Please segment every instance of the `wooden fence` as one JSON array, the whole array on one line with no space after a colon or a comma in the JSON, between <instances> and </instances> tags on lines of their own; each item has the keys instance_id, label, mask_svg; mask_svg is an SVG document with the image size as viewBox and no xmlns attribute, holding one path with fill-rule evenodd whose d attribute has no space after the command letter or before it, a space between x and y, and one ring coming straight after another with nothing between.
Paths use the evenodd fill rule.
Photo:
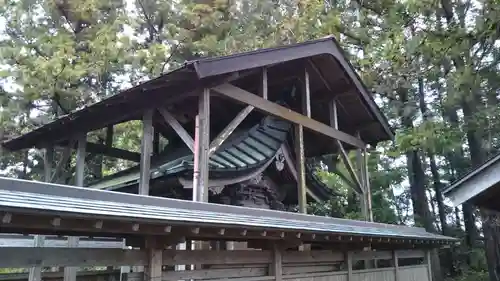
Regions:
<instances>
[{"instance_id":1,"label":"wooden fence","mask_svg":"<svg viewBox=\"0 0 500 281\"><path fill-rule=\"evenodd\" d=\"M430 281L431 271L428 261L428 251L417 250L338 252L331 250L314 250L310 251L282 250L275 244L271 250L235 250L231 251L201 250L166 250L150 247L144 250L75 248L48 248L18 247L0 248L0 267L13 268L50 267L61 267L65 266L80 267L78 280L100 280L107 281L116 280L116 273L108 272L109 279L97 279L91 276L101 274L112 267L123 266L144 266L144 272L128 272L123 276L127 281L182 280L200 280L221 281L225 280L252 281L284 280L305 281ZM80 269L102 265L103 272L95 271L93 275ZM10 278L0 274L0 280L5 281L20 280L19 276ZM186 270L175 270L177 265L185 265ZM50 277L45 273L43 280Z\"/></svg>"}]
</instances>

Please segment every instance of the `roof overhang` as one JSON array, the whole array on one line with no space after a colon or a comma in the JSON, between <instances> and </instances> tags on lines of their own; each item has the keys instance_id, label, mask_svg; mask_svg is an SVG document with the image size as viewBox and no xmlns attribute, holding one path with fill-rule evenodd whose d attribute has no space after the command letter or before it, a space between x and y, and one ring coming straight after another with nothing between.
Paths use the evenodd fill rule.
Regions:
<instances>
[{"instance_id":1,"label":"roof overhang","mask_svg":"<svg viewBox=\"0 0 500 281\"><path fill-rule=\"evenodd\" d=\"M347 111L357 113L350 118L361 116L358 112L365 112L366 118L358 121L354 120L348 127L358 131L369 130L364 137L362 132L362 137L370 144L375 144L380 141L394 139L394 133L371 95L333 37L327 37L322 39L274 48L264 49L222 57L206 58L188 62L180 68L105 99L97 103L71 113L22 135L3 142L3 146L12 151L28 148L59 144L77 134L101 129L111 125L137 118L142 111L152 107L173 105L186 101L190 97L194 97L202 88L210 88L225 83L241 81L245 75L252 75L261 68L287 65L287 69L292 69L297 66L296 61L308 61L313 66L319 63L326 68L322 70L315 69L316 80L326 80L340 77L348 86L345 97L339 97L350 104ZM321 105L325 103L318 101Z\"/></svg>"},{"instance_id":2,"label":"roof overhang","mask_svg":"<svg viewBox=\"0 0 500 281\"><path fill-rule=\"evenodd\" d=\"M497 202L500 200L500 155L497 155L450 185L443 190L443 194L450 199L453 205L456 206L467 202L472 203L477 206L500 211L500 207Z\"/></svg>"}]
</instances>

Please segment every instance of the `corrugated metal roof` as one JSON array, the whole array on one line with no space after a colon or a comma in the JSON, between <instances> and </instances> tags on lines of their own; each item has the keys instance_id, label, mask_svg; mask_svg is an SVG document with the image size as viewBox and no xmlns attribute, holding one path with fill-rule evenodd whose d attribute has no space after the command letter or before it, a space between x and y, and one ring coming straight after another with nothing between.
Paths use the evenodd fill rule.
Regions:
<instances>
[{"instance_id":1,"label":"corrugated metal roof","mask_svg":"<svg viewBox=\"0 0 500 281\"><path fill-rule=\"evenodd\" d=\"M424 229L384 224L323 217L293 213L196 202L98 190L4 178L0 178L0 211L16 212L37 214L42 213L56 216L102 218L140 223L157 223L173 225L178 224L192 224L198 226L205 226L233 228L255 228L265 230L277 230L364 236L369 237L438 240L444 242L453 242L453 238L447 237L426 232Z\"/></svg>"}]
</instances>

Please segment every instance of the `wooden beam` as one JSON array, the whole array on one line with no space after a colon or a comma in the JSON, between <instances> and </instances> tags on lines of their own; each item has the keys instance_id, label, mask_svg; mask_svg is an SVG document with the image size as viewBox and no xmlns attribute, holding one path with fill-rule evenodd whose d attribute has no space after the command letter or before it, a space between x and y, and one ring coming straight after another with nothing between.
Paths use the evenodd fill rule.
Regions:
<instances>
[{"instance_id":1,"label":"wooden beam","mask_svg":"<svg viewBox=\"0 0 500 281\"><path fill-rule=\"evenodd\" d=\"M174 116L164 108L158 108L159 113L162 115L165 120L174 130L183 141L194 154L194 141L193 139L182 126L174 117Z\"/></svg>"},{"instance_id":2,"label":"wooden beam","mask_svg":"<svg viewBox=\"0 0 500 281\"><path fill-rule=\"evenodd\" d=\"M256 109L281 118L322 134L349 144L359 148L364 148L366 145L358 139L346 133L340 131L329 126L284 107L270 101L264 99L254 94L230 84L224 84L211 88L218 93L227 97L246 104L254 106Z\"/></svg>"},{"instance_id":3,"label":"wooden beam","mask_svg":"<svg viewBox=\"0 0 500 281\"><path fill-rule=\"evenodd\" d=\"M103 155L115 158L120 159L128 160L134 162L140 162L140 153L134 152L129 151L117 148L111 147L107 144L104 145L91 142L86 142L86 150L90 153ZM68 145L68 143L63 143L58 145L64 147L69 147L73 148L75 144Z\"/></svg>"},{"instance_id":4,"label":"wooden beam","mask_svg":"<svg viewBox=\"0 0 500 281\"><path fill-rule=\"evenodd\" d=\"M244 109L240 111L237 115L224 129L210 144L209 153L209 155L212 155L222 144L232 133L247 116L251 113L254 108L254 107L249 105L244 108Z\"/></svg>"},{"instance_id":5,"label":"wooden beam","mask_svg":"<svg viewBox=\"0 0 500 281\"><path fill-rule=\"evenodd\" d=\"M140 172L139 187L139 194L144 195L149 195L150 168L152 151L153 131L152 119L153 115L153 110L147 110L143 116L143 133L141 144Z\"/></svg>"},{"instance_id":6,"label":"wooden beam","mask_svg":"<svg viewBox=\"0 0 500 281\"><path fill-rule=\"evenodd\" d=\"M262 70L262 87L261 89L262 93L262 97L267 100L268 98L268 71L267 67L264 67Z\"/></svg>"}]
</instances>

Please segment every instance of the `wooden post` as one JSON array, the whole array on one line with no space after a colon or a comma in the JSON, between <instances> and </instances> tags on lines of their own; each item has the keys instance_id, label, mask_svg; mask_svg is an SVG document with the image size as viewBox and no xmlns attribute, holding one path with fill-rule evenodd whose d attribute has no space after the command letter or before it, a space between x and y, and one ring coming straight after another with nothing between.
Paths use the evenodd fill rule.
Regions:
<instances>
[{"instance_id":1,"label":"wooden post","mask_svg":"<svg viewBox=\"0 0 500 281\"><path fill-rule=\"evenodd\" d=\"M144 281L162 281L162 271L163 259L162 261L163 248L162 246L155 237L148 237L146 240L146 247L148 255L148 262L147 269L144 273Z\"/></svg>"},{"instance_id":2,"label":"wooden post","mask_svg":"<svg viewBox=\"0 0 500 281\"><path fill-rule=\"evenodd\" d=\"M368 151L366 148L363 150L364 160L364 170L365 188L367 200L368 218L370 222L374 222L373 215L372 205L371 190L369 176L369 171L368 160L369 158Z\"/></svg>"},{"instance_id":3,"label":"wooden post","mask_svg":"<svg viewBox=\"0 0 500 281\"><path fill-rule=\"evenodd\" d=\"M426 249L426 254L425 261L427 265L428 281L432 281L433 279L432 268L431 263L432 265L431 258L431 251L429 248L427 251Z\"/></svg>"},{"instance_id":4,"label":"wooden post","mask_svg":"<svg viewBox=\"0 0 500 281\"><path fill-rule=\"evenodd\" d=\"M353 265L352 252L350 251L348 251L345 256L346 265L347 269L347 281L352 281L354 280L353 275Z\"/></svg>"},{"instance_id":5,"label":"wooden post","mask_svg":"<svg viewBox=\"0 0 500 281\"><path fill-rule=\"evenodd\" d=\"M53 147L46 147L44 150L44 158L43 156L44 164L44 182L51 182L52 172L53 151ZM28 281L41 281L41 267L34 267L29 269L29 276ZM35 235L34 240L34 247L44 247L45 236L41 235Z\"/></svg>"},{"instance_id":6,"label":"wooden post","mask_svg":"<svg viewBox=\"0 0 500 281\"><path fill-rule=\"evenodd\" d=\"M271 264L270 265L269 270L269 274L270 276L274 276L276 281L282 281L283 279L283 270L282 255L282 251L279 246L275 241L272 245L273 253L273 259Z\"/></svg>"},{"instance_id":7,"label":"wooden post","mask_svg":"<svg viewBox=\"0 0 500 281\"><path fill-rule=\"evenodd\" d=\"M393 250L392 253L393 254L394 272L395 276L394 281L398 281L399 279L399 263L398 258L397 251Z\"/></svg>"},{"instance_id":8,"label":"wooden post","mask_svg":"<svg viewBox=\"0 0 500 281\"><path fill-rule=\"evenodd\" d=\"M199 134L197 139L198 143L199 151L198 159L199 179L196 196L193 201L208 202L208 183L209 169L208 171L210 136L210 89L204 89L200 96L199 101L199 128L198 132Z\"/></svg>"},{"instance_id":9,"label":"wooden post","mask_svg":"<svg viewBox=\"0 0 500 281\"><path fill-rule=\"evenodd\" d=\"M75 175L75 185L80 187L84 186L84 173L85 167L86 145L86 138L87 136L86 133L78 136L77 141L76 164ZM77 267L64 267L64 281L76 281ZM68 247L73 248L78 247L79 237L69 236L68 239Z\"/></svg>"},{"instance_id":10,"label":"wooden post","mask_svg":"<svg viewBox=\"0 0 500 281\"><path fill-rule=\"evenodd\" d=\"M139 187L139 194L144 195L149 195L150 168L150 163L152 151L153 137L154 132L152 124L153 110L147 110L143 116L143 134L141 144L140 172Z\"/></svg>"},{"instance_id":11,"label":"wooden post","mask_svg":"<svg viewBox=\"0 0 500 281\"><path fill-rule=\"evenodd\" d=\"M262 93L262 97L267 100L268 98L268 76L267 67L264 67L262 70L262 90L261 88Z\"/></svg>"},{"instance_id":12,"label":"wooden post","mask_svg":"<svg viewBox=\"0 0 500 281\"><path fill-rule=\"evenodd\" d=\"M298 123L295 127L295 141L296 161L298 177L297 184L298 195L299 211L302 213L307 213L306 181L305 176L305 158L304 143L303 126ZM310 98L310 88L309 81L310 81L308 72L305 69L304 76L304 88L302 92L302 113L308 117L311 117Z\"/></svg>"}]
</instances>

